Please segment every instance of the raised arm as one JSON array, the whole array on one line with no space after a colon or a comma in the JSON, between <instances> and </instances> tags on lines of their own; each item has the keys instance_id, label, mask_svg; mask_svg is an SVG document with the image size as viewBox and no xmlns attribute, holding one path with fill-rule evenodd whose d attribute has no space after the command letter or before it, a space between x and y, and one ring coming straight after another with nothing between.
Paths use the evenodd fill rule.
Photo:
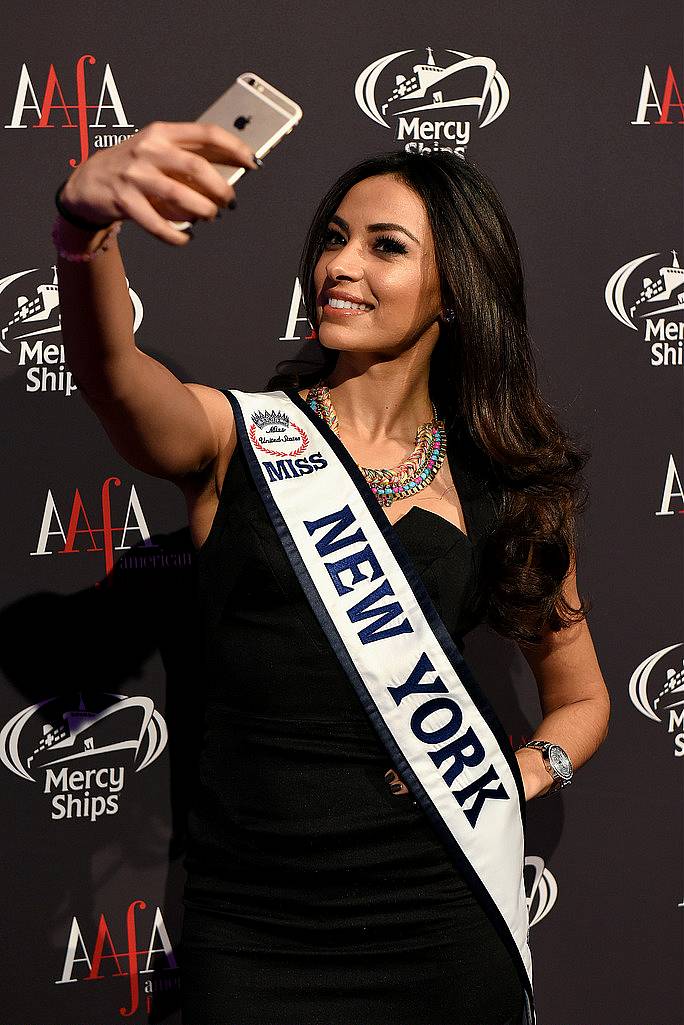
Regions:
<instances>
[{"instance_id":1,"label":"raised arm","mask_svg":"<svg viewBox=\"0 0 684 1025\"><path fill-rule=\"evenodd\" d=\"M231 406L216 388L181 382L161 363L136 347L133 331L133 313L120 249L116 238L91 261L79 262L57 259L62 334L68 365L84 398L101 421L115 448L131 465L153 475L177 481L206 467L217 457L222 442L234 432ZM255 167L249 148L219 125L154 122L121 144L93 155L71 174L60 195L67 212L98 224L129 218L169 245L187 245L191 237L169 225L168 220L214 220L219 209L234 199L234 190L209 162ZM67 251L87 252L97 249L107 230L82 229L60 218L61 237Z\"/></svg>"}]
</instances>

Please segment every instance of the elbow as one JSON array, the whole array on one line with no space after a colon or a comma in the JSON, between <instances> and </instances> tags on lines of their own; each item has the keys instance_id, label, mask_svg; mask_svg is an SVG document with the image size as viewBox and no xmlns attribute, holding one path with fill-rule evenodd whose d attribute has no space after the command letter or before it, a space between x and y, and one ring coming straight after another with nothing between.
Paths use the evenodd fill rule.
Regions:
<instances>
[{"instance_id":1,"label":"elbow","mask_svg":"<svg viewBox=\"0 0 684 1025\"><path fill-rule=\"evenodd\" d=\"M602 731L600 735L599 746L601 746L607 738L609 730L611 710L612 707L609 693L606 687L605 693L601 700Z\"/></svg>"}]
</instances>

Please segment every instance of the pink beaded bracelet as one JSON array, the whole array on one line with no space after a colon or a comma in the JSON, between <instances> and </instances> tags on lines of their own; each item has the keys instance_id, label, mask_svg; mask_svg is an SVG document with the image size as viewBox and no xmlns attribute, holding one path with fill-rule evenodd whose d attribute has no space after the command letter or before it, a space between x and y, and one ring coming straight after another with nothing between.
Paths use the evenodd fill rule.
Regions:
<instances>
[{"instance_id":1,"label":"pink beaded bracelet","mask_svg":"<svg viewBox=\"0 0 684 1025\"><path fill-rule=\"evenodd\" d=\"M58 214L52 230L52 239L57 249L58 255L69 262L85 262L93 260L99 254L107 250L111 240L120 232L122 225L122 221L115 221L102 239L98 247L90 252L74 252L65 248L63 244L64 240L62 233L62 220Z\"/></svg>"}]
</instances>

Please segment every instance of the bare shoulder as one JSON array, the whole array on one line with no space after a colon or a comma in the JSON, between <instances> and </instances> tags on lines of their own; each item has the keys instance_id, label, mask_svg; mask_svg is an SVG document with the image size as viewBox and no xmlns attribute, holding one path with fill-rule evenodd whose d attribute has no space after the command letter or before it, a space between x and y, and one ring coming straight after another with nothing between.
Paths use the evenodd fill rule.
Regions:
<instances>
[{"instance_id":1,"label":"bare shoulder","mask_svg":"<svg viewBox=\"0 0 684 1025\"><path fill-rule=\"evenodd\" d=\"M221 429L230 428L234 423L234 416L231 404L227 397L220 389L197 383L185 383L185 387L196 396L201 403L213 425Z\"/></svg>"},{"instance_id":2,"label":"bare shoulder","mask_svg":"<svg viewBox=\"0 0 684 1025\"><path fill-rule=\"evenodd\" d=\"M173 480L185 495L189 508L196 508L198 503L211 505L216 502L221 491L226 472L237 443L237 436L233 409L226 395L219 389L196 383L186 383L185 387L198 399L211 425L216 442L216 456L200 469Z\"/></svg>"}]
</instances>

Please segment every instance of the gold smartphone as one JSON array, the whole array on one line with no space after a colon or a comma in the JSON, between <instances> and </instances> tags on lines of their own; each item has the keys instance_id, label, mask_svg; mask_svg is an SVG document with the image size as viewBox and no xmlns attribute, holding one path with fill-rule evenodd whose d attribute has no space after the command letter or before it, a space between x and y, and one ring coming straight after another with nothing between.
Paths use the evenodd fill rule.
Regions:
<instances>
[{"instance_id":1,"label":"gold smartphone","mask_svg":"<svg viewBox=\"0 0 684 1025\"><path fill-rule=\"evenodd\" d=\"M299 104L254 73L246 72L239 75L227 90L206 110L196 120L200 123L216 123L242 139L257 157L262 158L290 133L302 118L303 113ZM219 172L232 186L245 172L246 168L225 164L213 164ZM171 222L174 227L184 230L193 225L191 221Z\"/></svg>"}]
</instances>

